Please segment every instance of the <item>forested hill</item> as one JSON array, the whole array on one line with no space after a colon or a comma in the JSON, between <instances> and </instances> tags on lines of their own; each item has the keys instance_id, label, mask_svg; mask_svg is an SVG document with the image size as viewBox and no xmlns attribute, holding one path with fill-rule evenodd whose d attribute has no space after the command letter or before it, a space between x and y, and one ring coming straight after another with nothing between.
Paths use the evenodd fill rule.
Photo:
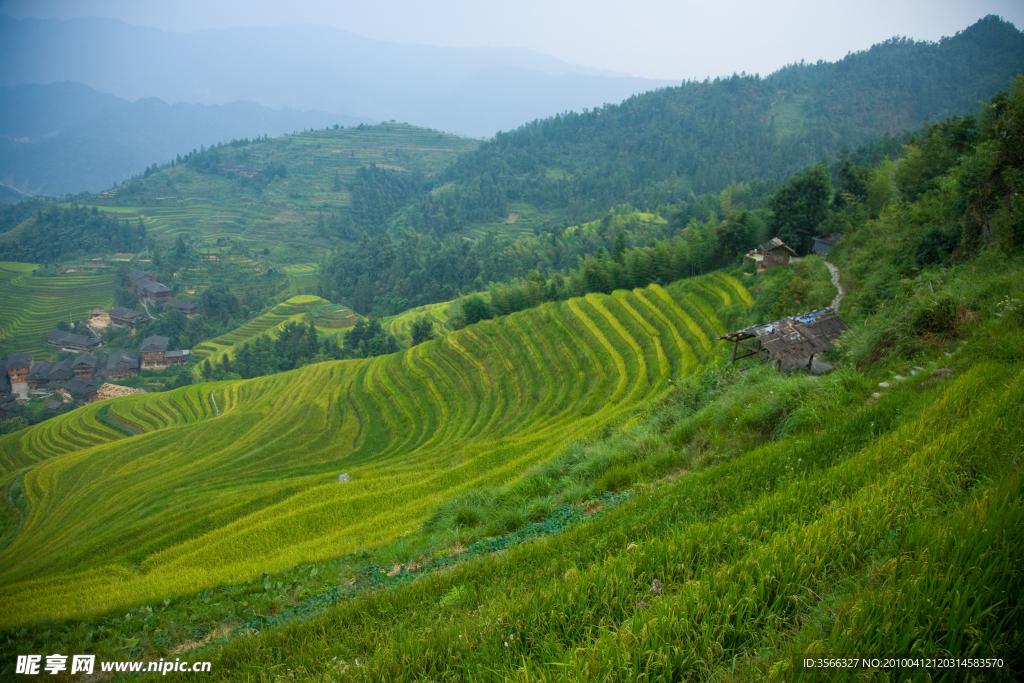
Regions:
<instances>
[{"instance_id":1,"label":"forested hill","mask_svg":"<svg viewBox=\"0 0 1024 683\"><path fill-rule=\"evenodd\" d=\"M380 214L348 212L357 240L341 243L321 269L324 296L354 305L361 313L393 314L410 307L446 300L493 282L528 276L533 268L545 277L583 267L577 260L603 247L611 253L619 232L629 246L651 247L654 239L675 239L693 220L730 223L729 209L717 195L727 189L738 221L744 209L768 209L764 202L788 175L825 158L845 157L844 148L855 149L854 162L876 164L886 155L897 157L909 131L953 115L974 113L1024 70L1024 37L1013 25L990 15L954 36L935 43L896 38L833 63L794 64L766 77L740 75L655 91L595 110L557 115L494 137L409 193L408 176L384 167L363 175L352 188L353 196L413 197L385 220ZM625 216L636 209L668 219L668 226L640 221L652 229L637 230L614 224L613 216ZM757 243L753 238L772 226L748 224L742 251ZM590 241L574 227L601 219ZM843 191L852 190L837 174L843 160L833 164L833 185Z\"/></svg>"},{"instance_id":2,"label":"forested hill","mask_svg":"<svg viewBox=\"0 0 1024 683\"><path fill-rule=\"evenodd\" d=\"M895 38L834 63L793 64L767 77L740 75L651 92L589 112L558 115L499 135L449 168L438 184L446 188L428 195L402 213L397 222L437 233L460 230L489 220L504 219L511 210L528 218L531 210L543 213L546 220L568 224L589 220L622 201L643 208L685 199L690 192L718 191L735 181L791 173L847 146L854 147L888 133L895 135L920 125L925 119L972 112L1024 68L1024 36L1011 24L990 15L955 36L934 43Z\"/></svg>"}]
</instances>

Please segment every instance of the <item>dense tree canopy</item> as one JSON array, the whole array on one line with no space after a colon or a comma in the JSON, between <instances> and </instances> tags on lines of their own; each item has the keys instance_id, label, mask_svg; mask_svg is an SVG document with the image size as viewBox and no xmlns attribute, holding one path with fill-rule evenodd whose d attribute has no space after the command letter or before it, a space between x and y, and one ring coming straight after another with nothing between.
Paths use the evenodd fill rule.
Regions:
<instances>
[{"instance_id":1,"label":"dense tree canopy","mask_svg":"<svg viewBox=\"0 0 1024 683\"><path fill-rule=\"evenodd\" d=\"M0 259L36 263L55 263L70 257L118 252L137 252L146 248L148 242L145 227L140 218L132 221L82 206L73 206L65 208L52 204L44 208L38 208L16 228L0 235ZM13 212L18 205L13 205L4 212Z\"/></svg>"},{"instance_id":2,"label":"dense tree canopy","mask_svg":"<svg viewBox=\"0 0 1024 683\"><path fill-rule=\"evenodd\" d=\"M323 270L322 295L349 303L361 312L385 314L483 289L487 282L522 278L533 268L547 276L579 267L577 260L604 247L621 267L625 246L646 246L669 235L625 234L620 245L614 232L580 248L565 228L601 218L611 207L624 204L668 216L681 211L685 217L671 222L679 235L693 217L704 222L712 209L720 223L731 212L714 201L724 189L741 187L750 195L735 202L756 210L784 178L835 154L849 162L845 172L807 170L778 205L779 213L769 229L805 252L813 232L821 230L832 189L876 208L886 203L891 180L882 172L869 179L867 169L900 152L900 134L927 119L970 113L1024 66L1024 37L1010 24L990 16L951 38L935 43L895 38L834 63L792 64L765 78L745 74L658 90L590 111L565 113L498 134L430 180L387 169L364 169L353 185L353 209L328 232L355 241L341 244ZM717 258L749 248L743 243L767 217L737 215L723 227ZM524 206L545 219L531 245L522 235L506 235L497 226L509 213ZM901 187L921 186L953 161L924 150L918 178L907 168ZM970 117L955 120L934 135L970 145ZM481 225L492 227L478 239ZM844 151L863 145L855 154Z\"/></svg>"}]
</instances>

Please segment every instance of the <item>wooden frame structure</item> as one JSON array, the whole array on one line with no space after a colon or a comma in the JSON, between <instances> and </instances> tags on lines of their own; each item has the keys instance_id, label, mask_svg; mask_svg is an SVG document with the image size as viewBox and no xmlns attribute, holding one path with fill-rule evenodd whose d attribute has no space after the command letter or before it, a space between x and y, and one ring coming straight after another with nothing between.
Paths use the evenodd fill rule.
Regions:
<instances>
[{"instance_id":1,"label":"wooden frame structure","mask_svg":"<svg viewBox=\"0 0 1024 683\"><path fill-rule=\"evenodd\" d=\"M731 332L716 339L733 343L732 363L755 355L761 358L763 353L767 353L780 365L794 366L806 363L808 369L812 367L814 356L832 348L834 339L849 328L835 311L829 308ZM757 347L742 343L751 339L757 339ZM741 348L747 352L741 354Z\"/></svg>"}]
</instances>

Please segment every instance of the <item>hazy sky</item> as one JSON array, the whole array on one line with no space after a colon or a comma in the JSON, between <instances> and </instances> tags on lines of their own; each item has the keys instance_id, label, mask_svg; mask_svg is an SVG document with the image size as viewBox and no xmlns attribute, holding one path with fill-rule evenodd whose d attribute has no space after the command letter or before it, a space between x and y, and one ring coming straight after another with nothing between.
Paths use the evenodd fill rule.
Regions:
<instances>
[{"instance_id":1,"label":"hazy sky","mask_svg":"<svg viewBox=\"0 0 1024 683\"><path fill-rule=\"evenodd\" d=\"M896 35L932 40L955 33L987 14L997 14L1024 28L1024 3L1019 0L846 0L840 3L824 0L704 2L653 0L390 0L383 2L335 0L170 0L0 0L0 12L17 17L62 18L89 16L117 18L129 23L182 33L199 29L308 23L332 26L378 40L446 46L483 46L524 47L580 65L651 78L680 80L742 72L767 74L793 61L833 60Z\"/></svg>"}]
</instances>

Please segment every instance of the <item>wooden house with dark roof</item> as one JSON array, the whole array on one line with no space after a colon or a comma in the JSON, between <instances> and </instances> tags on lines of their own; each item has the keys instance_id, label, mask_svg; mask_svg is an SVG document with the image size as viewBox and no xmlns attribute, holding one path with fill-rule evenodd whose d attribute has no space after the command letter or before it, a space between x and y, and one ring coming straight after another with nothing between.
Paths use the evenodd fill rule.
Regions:
<instances>
[{"instance_id":1,"label":"wooden house with dark roof","mask_svg":"<svg viewBox=\"0 0 1024 683\"><path fill-rule=\"evenodd\" d=\"M155 281L142 280L137 287L140 297L150 301L163 301L173 298L173 292L170 288L163 284Z\"/></svg>"},{"instance_id":2,"label":"wooden house with dark roof","mask_svg":"<svg viewBox=\"0 0 1024 683\"><path fill-rule=\"evenodd\" d=\"M750 251L748 255L757 262L757 273L760 274L774 267L787 265L792 257L796 257L797 253L780 239L776 237L760 245L756 248Z\"/></svg>"},{"instance_id":3,"label":"wooden house with dark roof","mask_svg":"<svg viewBox=\"0 0 1024 683\"><path fill-rule=\"evenodd\" d=\"M157 335L146 337L140 348L140 353L142 358L143 366L160 366L165 365L165 354L168 344L169 338Z\"/></svg>"},{"instance_id":4,"label":"wooden house with dark roof","mask_svg":"<svg viewBox=\"0 0 1024 683\"><path fill-rule=\"evenodd\" d=\"M811 253L819 255L823 257L828 255L829 252L842 235L837 232L827 236L816 236L812 238L814 243L811 250Z\"/></svg>"},{"instance_id":5,"label":"wooden house with dark roof","mask_svg":"<svg viewBox=\"0 0 1024 683\"><path fill-rule=\"evenodd\" d=\"M105 373L110 379L118 380L137 375L140 367L140 363L138 355L133 352L124 350L115 350L108 358Z\"/></svg>"},{"instance_id":6,"label":"wooden house with dark roof","mask_svg":"<svg viewBox=\"0 0 1024 683\"><path fill-rule=\"evenodd\" d=\"M48 344L59 347L63 350L78 351L94 350L102 345L102 341L96 337L82 335L56 329L51 329L46 335Z\"/></svg>"},{"instance_id":7,"label":"wooden house with dark roof","mask_svg":"<svg viewBox=\"0 0 1024 683\"><path fill-rule=\"evenodd\" d=\"M57 412L63 404L61 401L54 399L48 399L44 405L45 409L51 412Z\"/></svg>"},{"instance_id":8,"label":"wooden house with dark roof","mask_svg":"<svg viewBox=\"0 0 1024 683\"><path fill-rule=\"evenodd\" d=\"M66 359L66 360L54 362L46 361L34 364L26 379L30 389L37 390L44 389L52 382L62 383L73 378L74 374L72 368L72 359Z\"/></svg>"},{"instance_id":9,"label":"wooden house with dark roof","mask_svg":"<svg viewBox=\"0 0 1024 683\"><path fill-rule=\"evenodd\" d=\"M25 383L28 375L34 363L32 354L28 353L14 353L9 356L5 365L5 368L13 388L13 386L19 383Z\"/></svg>"},{"instance_id":10,"label":"wooden house with dark roof","mask_svg":"<svg viewBox=\"0 0 1024 683\"><path fill-rule=\"evenodd\" d=\"M753 326L718 337L718 339L734 343L732 362L755 355L759 357L766 353L778 364L779 368L805 365L809 370L814 362L814 356L832 348L834 339L849 328L836 312L831 308ZM743 343L753 339L758 343L756 347Z\"/></svg>"},{"instance_id":11,"label":"wooden house with dark roof","mask_svg":"<svg viewBox=\"0 0 1024 683\"><path fill-rule=\"evenodd\" d=\"M164 355L164 362L167 364L186 364L190 355L190 350L172 350L170 351L166 351Z\"/></svg>"},{"instance_id":12,"label":"wooden house with dark roof","mask_svg":"<svg viewBox=\"0 0 1024 683\"><path fill-rule=\"evenodd\" d=\"M124 327L130 327L134 329L136 323L146 321L147 315L143 312L119 306L115 306L109 311L109 315L111 322L111 326L119 328Z\"/></svg>"},{"instance_id":13,"label":"wooden house with dark roof","mask_svg":"<svg viewBox=\"0 0 1024 683\"><path fill-rule=\"evenodd\" d=\"M97 357L91 353L86 352L74 359L72 363L72 370L75 378L82 379L92 379L95 374L99 361Z\"/></svg>"},{"instance_id":14,"label":"wooden house with dark roof","mask_svg":"<svg viewBox=\"0 0 1024 683\"><path fill-rule=\"evenodd\" d=\"M128 285L128 289L135 288L143 281L156 281L156 277L143 270L135 270L127 275Z\"/></svg>"},{"instance_id":15,"label":"wooden house with dark roof","mask_svg":"<svg viewBox=\"0 0 1024 683\"><path fill-rule=\"evenodd\" d=\"M68 392L73 394L78 393L82 394L86 403L96 400L98 396L99 387L91 383L81 379L74 378L64 383L63 388Z\"/></svg>"},{"instance_id":16,"label":"wooden house with dark roof","mask_svg":"<svg viewBox=\"0 0 1024 683\"><path fill-rule=\"evenodd\" d=\"M165 306L170 306L182 313L186 318L191 319L197 314L197 303L193 301L183 300L175 298L171 298L166 301Z\"/></svg>"}]
</instances>

